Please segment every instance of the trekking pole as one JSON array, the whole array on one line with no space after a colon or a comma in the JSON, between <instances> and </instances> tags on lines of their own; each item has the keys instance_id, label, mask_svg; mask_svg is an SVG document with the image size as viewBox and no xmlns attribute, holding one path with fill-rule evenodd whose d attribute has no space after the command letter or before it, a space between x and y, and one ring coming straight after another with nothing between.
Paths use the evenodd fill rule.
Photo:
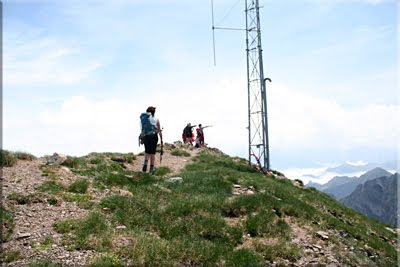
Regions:
<instances>
[{"instance_id":1,"label":"trekking pole","mask_svg":"<svg viewBox=\"0 0 400 267\"><path fill-rule=\"evenodd\" d=\"M161 139L161 144L160 159L160 166L162 162L163 150L163 144L162 133L160 137ZM162 132L163 128L159 131Z\"/></svg>"}]
</instances>

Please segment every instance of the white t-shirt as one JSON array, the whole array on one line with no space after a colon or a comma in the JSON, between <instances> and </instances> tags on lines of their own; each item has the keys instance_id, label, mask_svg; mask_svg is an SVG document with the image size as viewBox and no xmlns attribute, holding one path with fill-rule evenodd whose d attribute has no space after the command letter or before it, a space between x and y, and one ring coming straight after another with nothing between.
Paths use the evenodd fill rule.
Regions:
<instances>
[{"instance_id":1,"label":"white t-shirt","mask_svg":"<svg viewBox=\"0 0 400 267\"><path fill-rule=\"evenodd\" d=\"M158 123L158 119L154 117L153 117L151 114L149 119L151 124L155 127L157 133L159 131L157 121Z\"/></svg>"}]
</instances>

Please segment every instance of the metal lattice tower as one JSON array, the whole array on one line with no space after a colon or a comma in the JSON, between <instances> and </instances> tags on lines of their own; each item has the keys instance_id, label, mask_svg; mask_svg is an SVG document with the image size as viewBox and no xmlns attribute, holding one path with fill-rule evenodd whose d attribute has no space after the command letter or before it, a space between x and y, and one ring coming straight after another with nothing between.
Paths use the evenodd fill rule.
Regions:
<instances>
[{"instance_id":1,"label":"metal lattice tower","mask_svg":"<svg viewBox=\"0 0 400 267\"><path fill-rule=\"evenodd\" d=\"M264 76L261 37L261 31L259 9L259 0L245 0L246 10L246 38L248 90L248 120L249 142L249 162L255 161L265 173L270 170L269 144L268 133L267 99L266 94L266 80L272 81Z\"/></svg>"}]
</instances>

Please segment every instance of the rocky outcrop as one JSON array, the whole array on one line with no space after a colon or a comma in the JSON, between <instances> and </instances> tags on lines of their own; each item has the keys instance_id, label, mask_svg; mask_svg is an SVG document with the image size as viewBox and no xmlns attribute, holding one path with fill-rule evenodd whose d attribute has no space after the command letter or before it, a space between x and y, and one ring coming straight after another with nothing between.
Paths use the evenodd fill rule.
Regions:
<instances>
[{"instance_id":1,"label":"rocky outcrop","mask_svg":"<svg viewBox=\"0 0 400 267\"><path fill-rule=\"evenodd\" d=\"M364 184L358 185L356 189L347 197L341 201L346 206L362 213L367 216L378 220L389 225L396 226L398 221L397 197L398 175L397 173L389 177L382 177L364 182Z\"/></svg>"}]
</instances>

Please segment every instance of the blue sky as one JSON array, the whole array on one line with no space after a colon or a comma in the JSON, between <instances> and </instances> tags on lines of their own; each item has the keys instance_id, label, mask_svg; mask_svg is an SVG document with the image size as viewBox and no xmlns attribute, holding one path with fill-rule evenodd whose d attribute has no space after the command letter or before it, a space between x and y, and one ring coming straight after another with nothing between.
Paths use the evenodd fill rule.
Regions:
<instances>
[{"instance_id":1,"label":"blue sky","mask_svg":"<svg viewBox=\"0 0 400 267\"><path fill-rule=\"evenodd\" d=\"M139 129L139 114L149 105L157 106L157 114L163 124L167 143L179 140L182 129L188 122L214 125L206 131L206 142L232 155L247 156L247 103L245 41L244 32L216 31L217 67L213 65L210 1L147 0L83 1L18 0L3 2L3 144L6 149L27 151L39 155L50 154L56 151L72 155L80 155L95 151L141 151L136 142ZM270 120L271 162L273 168L305 167L335 162L354 161L383 161L395 159L399 150L400 118L397 55L397 2L388 0L366 0L330 1L326 0L288 1L260 1L265 75L273 79L267 91ZM244 0L215 0L215 20L218 26L244 27Z\"/></svg>"}]
</instances>

